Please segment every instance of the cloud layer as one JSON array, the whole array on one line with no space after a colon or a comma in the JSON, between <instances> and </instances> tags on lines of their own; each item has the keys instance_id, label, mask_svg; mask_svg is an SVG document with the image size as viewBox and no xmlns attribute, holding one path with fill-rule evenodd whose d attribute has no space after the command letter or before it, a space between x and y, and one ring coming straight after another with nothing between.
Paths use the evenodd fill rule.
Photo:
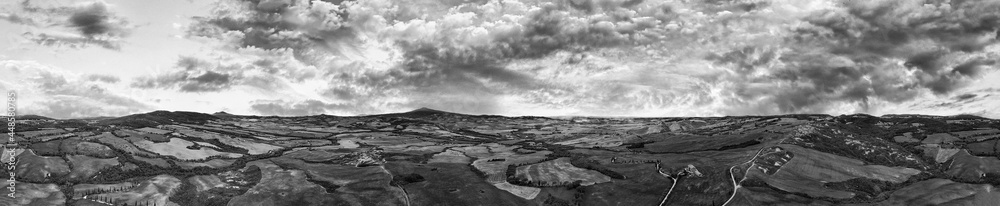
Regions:
<instances>
[{"instance_id":1,"label":"cloud layer","mask_svg":"<svg viewBox=\"0 0 1000 206\"><path fill-rule=\"evenodd\" d=\"M0 60L0 73L4 74L0 79L0 90L17 92L16 106L19 114L34 114L57 118L71 118L125 115L152 110L152 106L110 89L109 83L117 82L117 77L102 75L82 75L71 73L39 63L27 61Z\"/></svg>"},{"instance_id":2,"label":"cloud layer","mask_svg":"<svg viewBox=\"0 0 1000 206\"><path fill-rule=\"evenodd\" d=\"M173 70L132 81L137 88L170 90L186 93L225 92L233 90L273 92L287 94L278 98L263 97L248 103L251 110L260 114L294 115L324 113L355 114L390 112L425 107L461 112L521 115L622 115L637 116L728 115L800 113L878 113L886 108L930 97L949 98L968 85L980 82L983 75L996 71L999 2L984 0L950 1L803 1L781 0L759 1L652 1L619 0L511 1L408 1L374 0L366 1L221 0L210 15L195 17L196 23L187 26L189 38L215 43L219 50L211 56L181 57Z\"/></svg>"},{"instance_id":3,"label":"cloud layer","mask_svg":"<svg viewBox=\"0 0 1000 206\"><path fill-rule=\"evenodd\" d=\"M0 19L32 28L32 31L25 32L22 36L28 40L41 45L80 48L91 46L96 46L116 50L120 49L123 39L128 36L133 28L128 21L112 12L110 5L102 1L84 2L72 4L48 1L31 1L25 0L14 6L0 10Z\"/></svg>"}]
</instances>

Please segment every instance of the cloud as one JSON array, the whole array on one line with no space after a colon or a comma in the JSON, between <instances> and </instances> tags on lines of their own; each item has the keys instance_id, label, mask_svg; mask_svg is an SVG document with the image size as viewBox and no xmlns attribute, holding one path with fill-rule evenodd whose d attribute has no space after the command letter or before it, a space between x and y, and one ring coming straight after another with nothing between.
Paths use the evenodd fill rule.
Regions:
<instances>
[{"instance_id":1,"label":"cloud","mask_svg":"<svg viewBox=\"0 0 1000 206\"><path fill-rule=\"evenodd\" d=\"M174 88L184 92L222 92L239 88L253 88L294 93L302 98L279 101L268 100L252 103L253 110L265 114L302 114L312 112L347 114L390 112L425 107L471 113L523 114L524 109L560 111L564 115L641 115L645 116L879 112L879 106L904 104L929 95L946 98L996 68L998 15L994 12L1000 4L992 1L914 2L884 1L692 1L688 3L623 0L526 1L402 1L382 0L360 1L250 1L228 0L218 2L211 15L196 17L188 29L189 38L215 40L223 52L211 57L202 57L195 66L182 66L134 84L144 88Z\"/></svg>"},{"instance_id":2,"label":"cloud","mask_svg":"<svg viewBox=\"0 0 1000 206\"><path fill-rule=\"evenodd\" d=\"M112 13L109 13L107 4L100 2L96 2L88 5L82 6L72 13L69 18L68 21L70 27L76 28L79 33L87 37L90 37L106 35L120 35L125 32L118 24L122 22L116 22Z\"/></svg>"},{"instance_id":3,"label":"cloud","mask_svg":"<svg viewBox=\"0 0 1000 206\"><path fill-rule=\"evenodd\" d=\"M86 80L99 82L110 83L117 83L121 81L118 77L110 75L91 74L91 75L84 76Z\"/></svg>"},{"instance_id":4,"label":"cloud","mask_svg":"<svg viewBox=\"0 0 1000 206\"><path fill-rule=\"evenodd\" d=\"M223 73L216 71L218 66L203 60L192 57L182 57L177 63L177 68L182 69L177 71L152 77L147 77L139 78L131 84L132 86L140 88L176 88L184 92L212 92L230 88L233 84L234 75Z\"/></svg>"},{"instance_id":5,"label":"cloud","mask_svg":"<svg viewBox=\"0 0 1000 206\"><path fill-rule=\"evenodd\" d=\"M16 24L23 25L38 31L25 32L22 36L32 42L47 46L64 46L72 48L81 48L91 46L98 46L108 49L119 50L124 38L128 36L133 28L127 20L117 15L111 11L111 6L103 1L85 2L72 5L55 5L49 4L39 5L35 2L25 0L16 5L9 5L12 9L0 12L0 19Z\"/></svg>"},{"instance_id":6,"label":"cloud","mask_svg":"<svg viewBox=\"0 0 1000 206\"><path fill-rule=\"evenodd\" d=\"M18 61L6 60L0 62L0 69L5 75L0 78L0 90L17 92L18 113L23 114L33 114L59 118L73 118L103 116L114 116L123 115L150 110L151 106L121 94L117 94L103 85L94 83L94 81L113 81L114 77L94 75L85 76L68 73L42 64L28 61Z\"/></svg>"},{"instance_id":7,"label":"cloud","mask_svg":"<svg viewBox=\"0 0 1000 206\"><path fill-rule=\"evenodd\" d=\"M254 48L238 49L232 53L213 56L211 60L201 57L183 56L179 58L174 68L168 71L149 76L145 76L134 79L131 85L138 88L149 88L172 89L183 92L218 92L228 90L237 86L244 86L265 91L275 91L286 88L288 82L301 82L307 79L314 78L319 71L314 67L295 60L293 52L287 49L279 49L265 50Z\"/></svg>"},{"instance_id":8,"label":"cloud","mask_svg":"<svg viewBox=\"0 0 1000 206\"><path fill-rule=\"evenodd\" d=\"M730 68L735 73L727 81L735 82L733 90L743 99L768 99L757 104L776 104L777 110L762 113L795 113L810 112L823 113L829 111L832 102L858 103L857 112L870 112L870 101L886 101L896 103L912 100L924 91L944 96L979 77L982 70L996 67L995 62L983 60L996 58L996 54L983 50L996 42L996 33L1000 25L996 21L1000 16L992 11L1000 8L1000 4L990 1L964 1L953 4L943 3L929 4L900 1L844 1L843 7L826 9L804 19L805 25L795 28L796 32L776 48L771 45L755 45L712 56L708 59Z\"/></svg>"}]
</instances>

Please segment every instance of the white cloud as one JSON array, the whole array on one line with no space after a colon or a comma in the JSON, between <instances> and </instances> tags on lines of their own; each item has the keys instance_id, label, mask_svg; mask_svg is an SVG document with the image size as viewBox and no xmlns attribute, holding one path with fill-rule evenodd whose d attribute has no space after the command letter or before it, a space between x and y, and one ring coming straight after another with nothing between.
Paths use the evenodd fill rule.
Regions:
<instances>
[{"instance_id":1,"label":"white cloud","mask_svg":"<svg viewBox=\"0 0 1000 206\"><path fill-rule=\"evenodd\" d=\"M34 62L24 61L0 60L0 73L4 74L0 79L0 90L17 92L18 114L33 114L59 118L69 118L124 115L151 110L150 106L127 96L109 89L109 82L69 72Z\"/></svg>"}]
</instances>

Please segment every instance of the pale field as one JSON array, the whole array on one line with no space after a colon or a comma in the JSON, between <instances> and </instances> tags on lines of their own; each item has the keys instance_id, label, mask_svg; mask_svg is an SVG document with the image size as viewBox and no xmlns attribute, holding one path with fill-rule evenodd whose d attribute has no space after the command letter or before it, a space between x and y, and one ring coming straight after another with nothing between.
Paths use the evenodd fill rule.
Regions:
<instances>
[{"instance_id":1,"label":"pale field","mask_svg":"<svg viewBox=\"0 0 1000 206\"><path fill-rule=\"evenodd\" d=\"M226 186L227 184L223 182L217 175L200 175L196 176L188 177L188 181L193 184L198 192L206 191L214 188Z\"/></svg>"},{"instance_id":2,"label":"pale field","mask_svg":"<svg viewBox=\"0 0 1000 206\"><path fill-rule=\"evenodd\" d=\"M482 145L488 148L489 153L483 154L477 154L477 159L470 164L478 170L488 175L488 180L505 181L506 174L505 173L508 165L526 164L537 163L545 159L547 155L551 154L551 151L538 151L531 154L520 154L512 151L518 148L518 146L507 146L493 143ZM502 161L490 161L493 160L498 160L503 159Z\"/></svg>"},{"instance_id":3,"label":"pale field","mask_svg":"<svg viewBox=\"0 0 1000 206\"><path fill-rule=\"evenodd\" d=\"M530 200L535 198L539 194L541 190L540 188L523 186L515 185L505 182L501 183L495 183L491 184L499 189L503 190L522 198Z\"/></svg>"},{"instance_id":4,"label":"pale field","mask_svg":"<svg viewBox=\"0 0 1000 206\"><path fill-rule=\"evenodd\" d=\"M358 144L356 139L342 139L337 141L340 147L345 148L357 148L361 146Z\"/></svg>"},{"instance_id":5,"label":"pale field","mask_svg":"<svg viewBox=\"0 0 1000 206\"><path fill-rule=\"evenodd\" d=\"M67 203L64 195L56 184L36 184L24 182L16 182L14 198L9 198L10 191L6 188L0 189L0 205L9 206L25 206L60 205L64 205ZM4 187L8 186L5 179Z\"/></svg>"},{"instance_id":6,"label":"pale field","mask_svg":"<svg viewBox=\"0 0 1000 206\"><path fill-rule=\"evenodd\" d=\"M595 171L579 168L574 166L570 163L568 158L560 158L558 159L530 165L521 166L516 169L516 176L526 178L530 181L538 182L543 181L552 184L571 183L569 182L582 181L583 186L612 181L611 178Z\"/></svg>"},{"instance_id":7,"label":"pale field","mask_svg":"<svg viewBox=\"0 0 1000 206\"><path fill-rule=\"evenodd\" d=\"M146 150L162 155L171 156L184 160L191 160L204 159L211 156L220 156L230 158L237 158L242 157L242 155L233 153L220 152L209 148L203 147L196 150L187 149L186 147L196 144L195 143L185 140L177 138L171 138L169 142L163 143L156 143L144 140L135 142L135 145Z\"/></svg>"},{"instance_id":8,"label":"pale field","mask_svg":"<svg viewBox=\"0 0 1000 206\"><path fill-rule=\"evenodd\" d=\"M466 164L470 163L471 159L467 156L462 153L462 152L451 149L448 149L443 152L433 155L431 159L427 163L459 163Z\"/></svg>"}]
</instances>

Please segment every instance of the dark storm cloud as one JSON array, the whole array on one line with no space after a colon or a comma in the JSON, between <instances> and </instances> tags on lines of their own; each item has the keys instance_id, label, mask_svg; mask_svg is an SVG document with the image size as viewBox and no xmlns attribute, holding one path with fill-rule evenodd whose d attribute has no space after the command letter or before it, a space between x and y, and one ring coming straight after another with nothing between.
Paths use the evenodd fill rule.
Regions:
<instances>
[{"instance_id":1,"label":"dark storm cloud","mask_svg":"<svg viewBox=\"0 0 1000 206\"><path fill-rule=\"evenodd\" d=\"M823 11L804 19L816 27L805 27L797 30L798 35L788 39L786 47L780 48L765 46L748 47L707 58L730 67L735 73L746 75L735 80L747 84L766 82L778 82L792 86L778 88L772 87L744 89L737 93L748 99L764 97L773 99L779 113L800 112L823 112L830 103L843 102L860 103L862 107L868 107L868 101L873 98L894 102L911 100L922 90L928 90L936 94L947 94L964 86L971 80L979 77L981 71L995 66L994 62L971 57L988 46L996 43L1000 2L992 1L965 1L920 3L903 1L843 1L847 12ZM761 71L769 75L759 76L749 75ZM778 55L776 50L786 49ZM908 76L907 71L916 73ZM772 63L782 63L778 67Z\"/></svg>"},{"instance_id":2,"label":"dark storm cloud","mask_svg":"<svg viewBox=\"0 0 1000 206\"><path fill-rule=\"evenodd\" d=\"M128 21L109 10L109 5L100 1L79 4L72 6L37 6L26 0L20 3L17 11L4 11L9 13L0 13L0 19L13 23L32 27L45 28L65 28L71 30L75 35L39 32L26 32L22 36L35 43L47 46L67 46L71 48L80 48L90 46L97 46L115 50L119 49L122 39L130 33L131 27Z\"/></svg>"},{"instance_id":3,"label":"dark storm cloud","mask_svg":"<svg viewBox=\"0 0 1000 206\"><path fill-rule=\"evenodd\" d=\"M95 3L80 9L76 11L69 17L68 21L71 27L75 27L82 35L90 37L98 35L105 35L115 29L116 25L113 25L110 20L111 16L105 4Z\"/></svg>"}]
</instances>

